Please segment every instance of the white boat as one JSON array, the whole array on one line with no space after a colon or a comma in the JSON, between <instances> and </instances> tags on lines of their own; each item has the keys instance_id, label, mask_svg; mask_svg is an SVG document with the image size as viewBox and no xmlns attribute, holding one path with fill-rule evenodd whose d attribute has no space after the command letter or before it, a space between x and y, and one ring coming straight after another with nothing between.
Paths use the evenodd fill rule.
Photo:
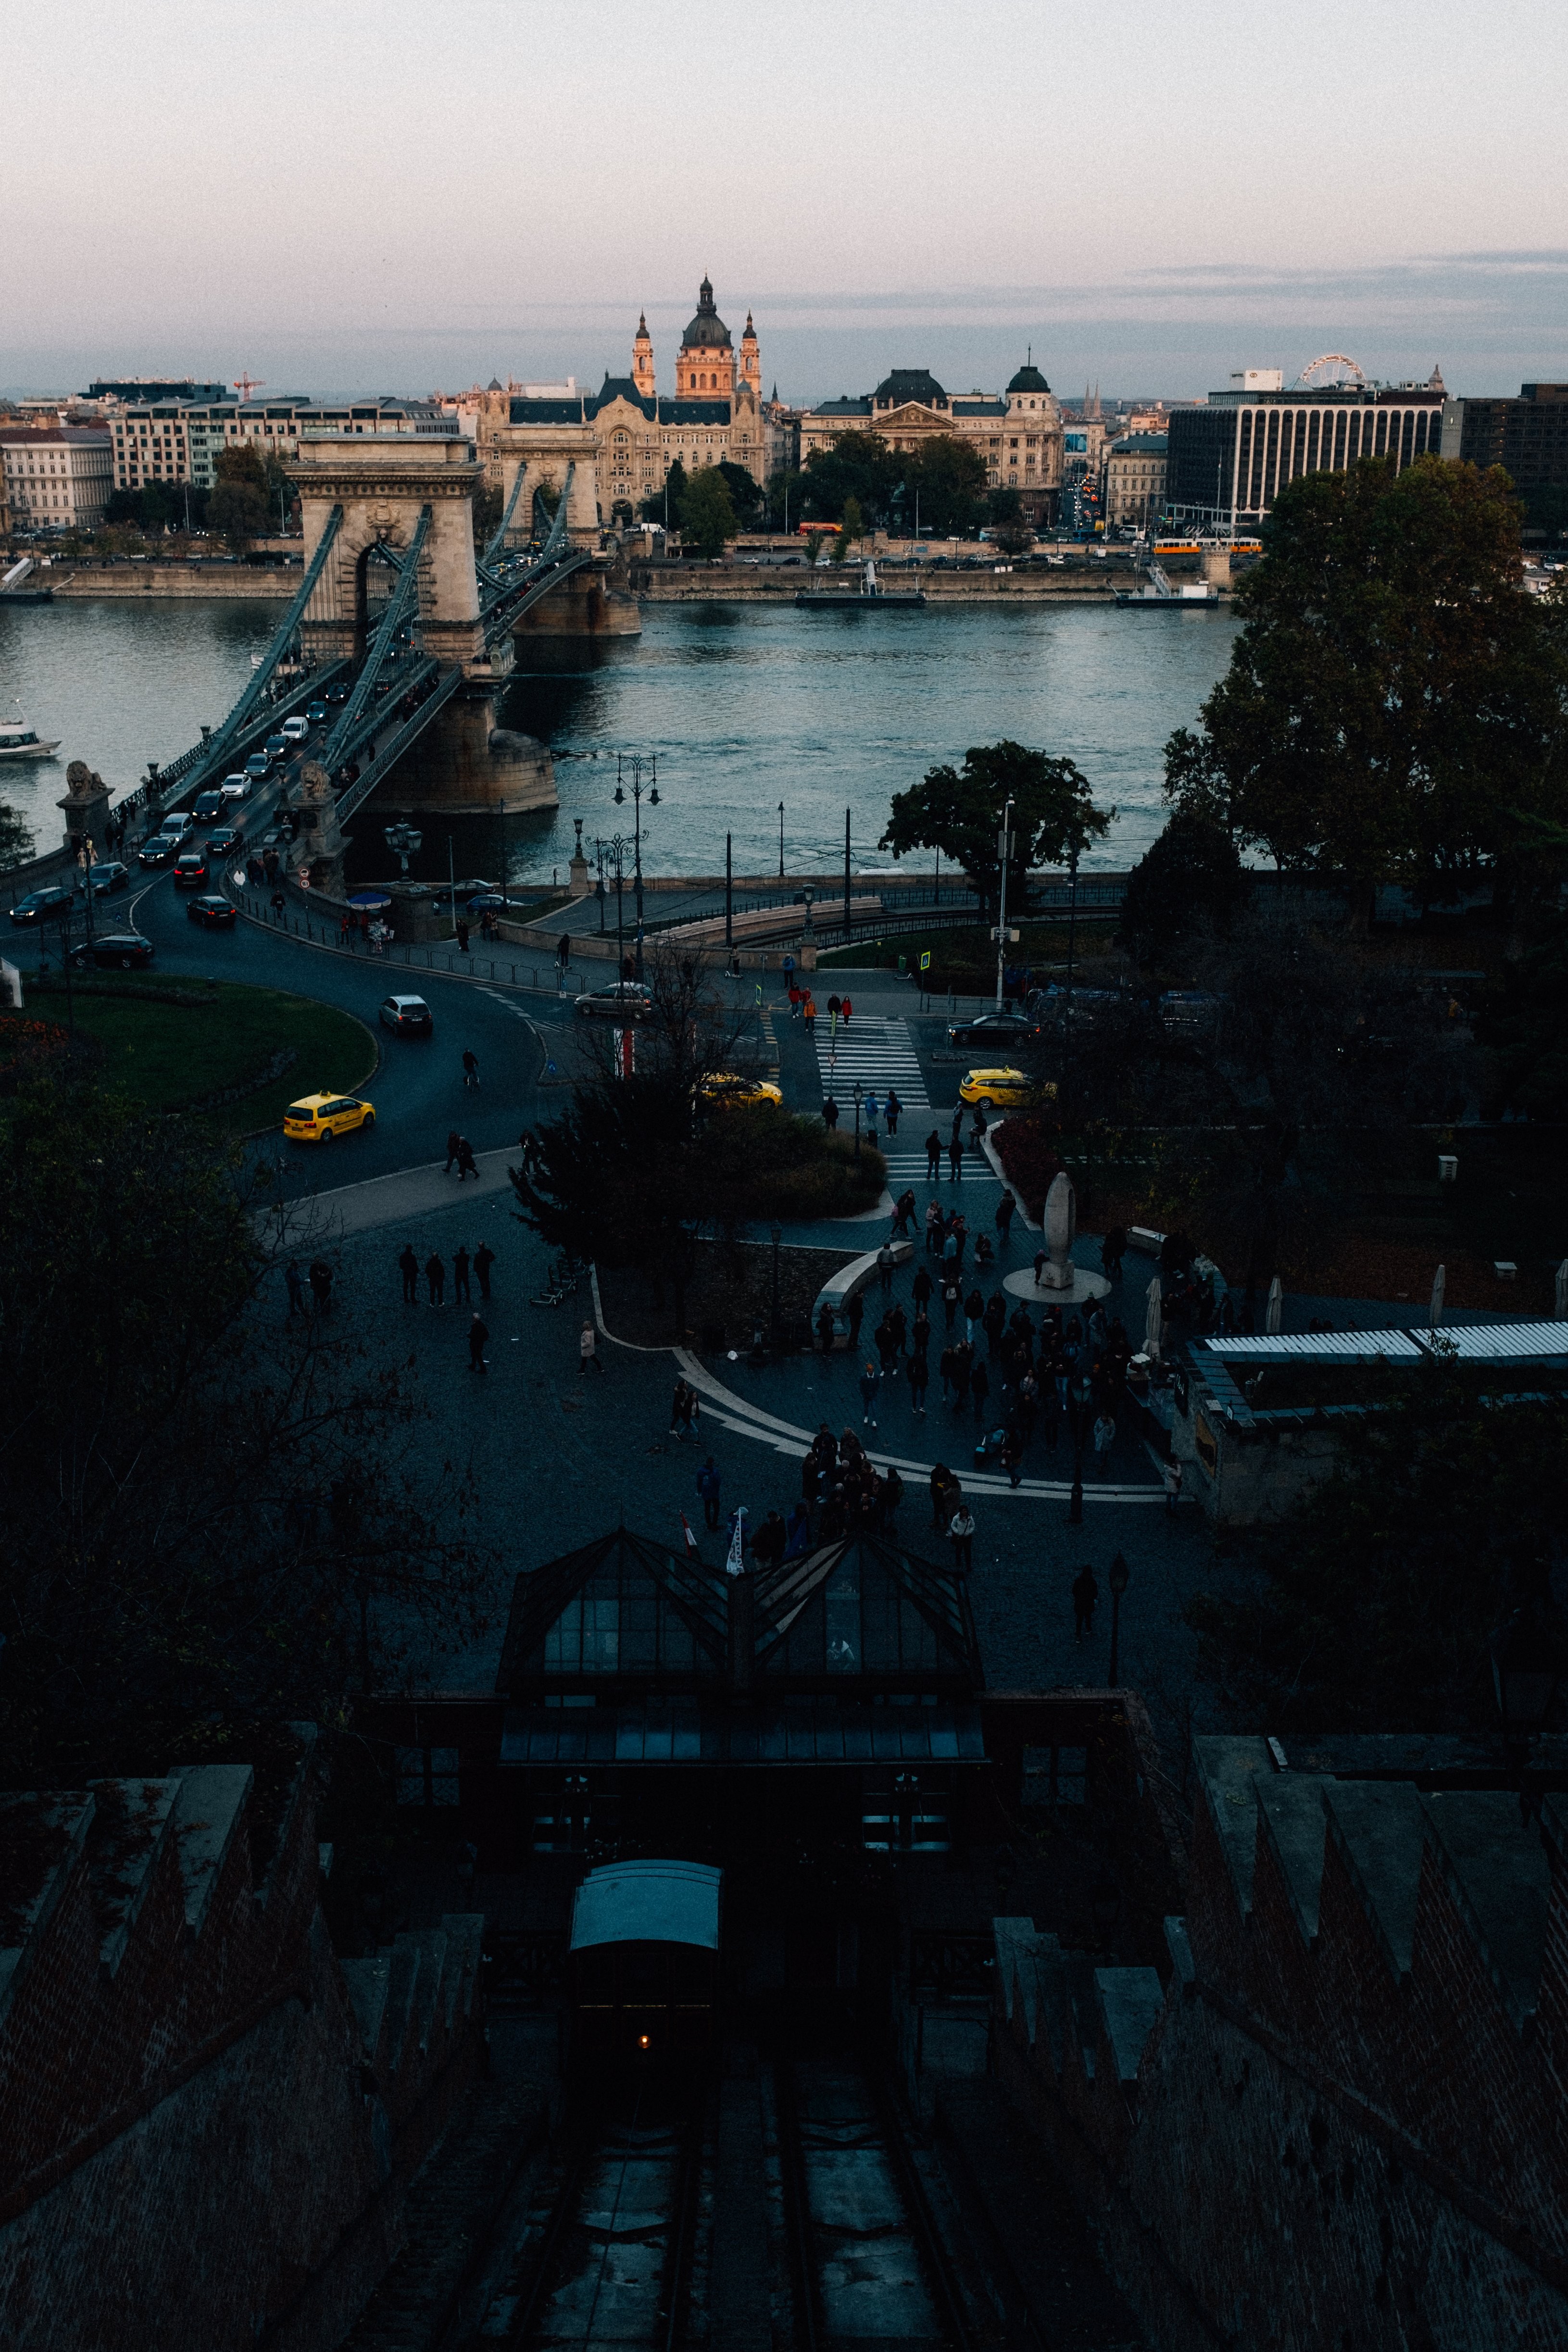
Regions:
<instances>
[{"instance_id":1,"label":"white boat","mask_svg":"<svg viewBox=\"0 0 1568 2352\"><path fill-rule=\"evenodd\" d=\"M1217 588L1211 583L1184 583L1176 587L1158 562L1149 564L1150 582L1140 590L1118 593L1116 602L1119 607L1137 609L1188 609L1217 606L1219 600Z\"/></svg>"},{"instance_id":2,"label":"white boat","mask_svg":"<svg viewBox=\"0 0 1568 2352\"><path fill-rule=\"evenodd\" d=\"M19 718L14 720L0 719L0 760L47 758L59 749L58 740L51 740L42 739Z\"/></svg>"}]
</instances>

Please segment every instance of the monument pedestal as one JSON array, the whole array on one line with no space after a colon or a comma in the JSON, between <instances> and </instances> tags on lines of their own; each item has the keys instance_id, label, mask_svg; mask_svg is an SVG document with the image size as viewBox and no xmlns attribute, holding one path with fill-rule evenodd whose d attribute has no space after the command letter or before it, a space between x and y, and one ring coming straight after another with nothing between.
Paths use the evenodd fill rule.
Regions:
<instances>
[{"instance_id":1,"label":"monument pedestal","mask_svg":"<svg viewBox=\"0 0 1568 2352\"><path fill-rule=\"evenodd\" d=\"M68 794L57 803L66 819L66 847L75 856L90 839L97 857L101 858L110 810L110 791L100 776L80 761L69 762L67 772Z\"/></svg>"}]
</instances>

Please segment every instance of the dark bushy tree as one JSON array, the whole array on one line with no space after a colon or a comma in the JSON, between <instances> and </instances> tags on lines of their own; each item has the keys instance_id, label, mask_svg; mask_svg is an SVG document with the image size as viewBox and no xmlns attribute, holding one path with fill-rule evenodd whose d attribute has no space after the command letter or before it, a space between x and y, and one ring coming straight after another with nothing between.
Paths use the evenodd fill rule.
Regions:
<instances>
[{"instance_id":1,"label":"dark bushy tree","mask_svg":"<svg viewBox=\"0 0 1568 2352\"><path fill-rule=\"evenodd\" d=\"M870 431L847 431L835 436L829 446L814 449L807 457L801 480L809 519L836 524L842 520L847 502L854 498L864 514L879 520L889 508L902 474L903 461L891 451L881 436Z\"/></svg>"},{"instance_id":2,"label":"dark bushy tree","mask_svg":"<svg viewBox=\"0 0 1568 2352\"><path fill-rule=\"evenodd\" d=\"M1561 820L1568 811L1568 607L1521 594L1518 510L1507 475L1424 456L1398 475L1386 458L1300 477L1278 496L1268 522L1265 555L1237 593L1244 626L1227 673L1203 706L1203 732L1178 730L1166 748L1166 792L1181 804L1205 807L1242 843L1259 845L1282 866L1346 873L1363 909L1377 881L1400 882L1431 903L1491 868L1509 895L1538 887L1542 862L1527 840L1529 817Z\"/></svg>"},{"instance_id":3,"label":"dark bushy tree","mask_svg":"<svg viewBox=\"0 0 1568 2352\"><path fill-rule=\"evenodd\" d=\"M1202 805L1175 808L1152 846L1131 870L1120 926L1120 940L1141 965L1167 968L1183 945L1205 933L1225 935L1247 887L1239 856L1229 832Z\"/></svg>"},{"instance_id":4,"label":"dark bushy tree","mask_svg":"<svg viewBox=\"0 0 1568 2352\"><path fill-rule=\"evenodd\" d=\"M1019 855L1013 869L1022 904L1023 874L1029 865L1064 862L1106 835L1116 811L1097 808L1090 785L1074 763L1005 740L994 745L970 748L960 770L947 763L930 770L920 783L892 796L889 822L879 845L900 855L920 847L935 848L968 873L986 908L998 904L1001 869L998 837L1005 804L1012 798Z\"/></svg>"},{"instance_id":5,"label":"dark bushy tree","mask_svg":"<svg viewBox=\"0 0 1568 2352\"><path fill-rule=\"evenodd\" d=\"M1545 1121L1568 1123L1568 922L1558 917L1537 945L1508 966L1500 981L1488 991L1478 1018L1477 1037L1492 1059L1487 1091L1488 1116L1496 1117L1507 1112Z\"/></svg>"},{"instance_id":6,"label":"dark bushy tree","mask_svg":"<svg viewBox=\"0 0 1568 2352\"><path fill-rule=\"evenodd\" d=\"M215 481L208 499L207 520L210 530L228 541L237 551L267 532L268 523L268 469L253 445L240 444L220 451L215 462Z\"/></svg>"}]
</instances>

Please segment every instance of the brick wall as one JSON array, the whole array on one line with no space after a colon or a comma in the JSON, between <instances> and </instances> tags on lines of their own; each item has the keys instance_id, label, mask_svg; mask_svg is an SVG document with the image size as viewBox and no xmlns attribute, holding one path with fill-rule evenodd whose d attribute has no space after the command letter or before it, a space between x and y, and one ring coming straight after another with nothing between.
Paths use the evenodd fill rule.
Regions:
<instances>
[{"instance_id":1,"label":"brick wall","mask_svg":"<svg viewBox=\"0 0 1568 2352\"><path fill-rule=\"evenodd\" d=\"M395 2251L402 2193L479 2058L479 1920L457 1918L370 1961L337 1962L321 1910L310 1727L295 1727L297 1761L265 1807L249 1766L212 1767L159 1779L101 1782L79 1793L0 1799L0 2341L36 2352L115 2352L140 2341L174 2352L219 2352L260 2342L298 2352L335 2344Z\"/></svg>"},{"instance_id":2,"label":"brick wall","mask_svg":"<svg viewBox=\"0 0 1568 2352\"><path fill-rule=\"evenodd\" d=\"M1435 2352L1438 2346L1543 2347L1568 2344L1568 2149L1561 2074L1568 2041L1568 1811L1548 1798L1543 1822L1524 1829L1508 1790L1423 1791L1409 1780L1360 1780L1277 1770L1265 1741L1197 1741L1198 1782L1186 1915L1169 1923L1165 1969L1100 1970L1018 1920L997 1922L996 2067L1094 2229L1108 2265L1160 2347L1268 2346L1281 2352Z\"/></svg>"}]
</instances>

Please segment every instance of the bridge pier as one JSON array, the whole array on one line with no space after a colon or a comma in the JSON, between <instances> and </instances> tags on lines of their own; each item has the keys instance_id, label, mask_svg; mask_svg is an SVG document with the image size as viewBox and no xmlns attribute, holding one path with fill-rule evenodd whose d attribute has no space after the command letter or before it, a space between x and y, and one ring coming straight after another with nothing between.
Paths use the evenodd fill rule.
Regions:
<instances>
[{"instance_id":1,"label":"bridge pier","mask_svg":"<svg viewBox=\"0 0 1568 2352\"><path fill-rule=\"evenodd\" d=\"M531 737L493 725L493 688L476 684L460 688L373 795L377 809L418 811L451 814L509 814L555 808L560 804L549 748Z\"/></svg>"},{"instance_id":2,"label":"bridge pier","mask_svg":"<svg viewBox=\"0 0 1568 2352\"><path fill-rule=\"evenodd\" d=\"M513 634L514 643L535 637L584 636L601 638L641 635L640 608L637 598L616 581L616 569L606 557L578 572L529 609L517 623Z\"/></svg>"}]
</instances>

